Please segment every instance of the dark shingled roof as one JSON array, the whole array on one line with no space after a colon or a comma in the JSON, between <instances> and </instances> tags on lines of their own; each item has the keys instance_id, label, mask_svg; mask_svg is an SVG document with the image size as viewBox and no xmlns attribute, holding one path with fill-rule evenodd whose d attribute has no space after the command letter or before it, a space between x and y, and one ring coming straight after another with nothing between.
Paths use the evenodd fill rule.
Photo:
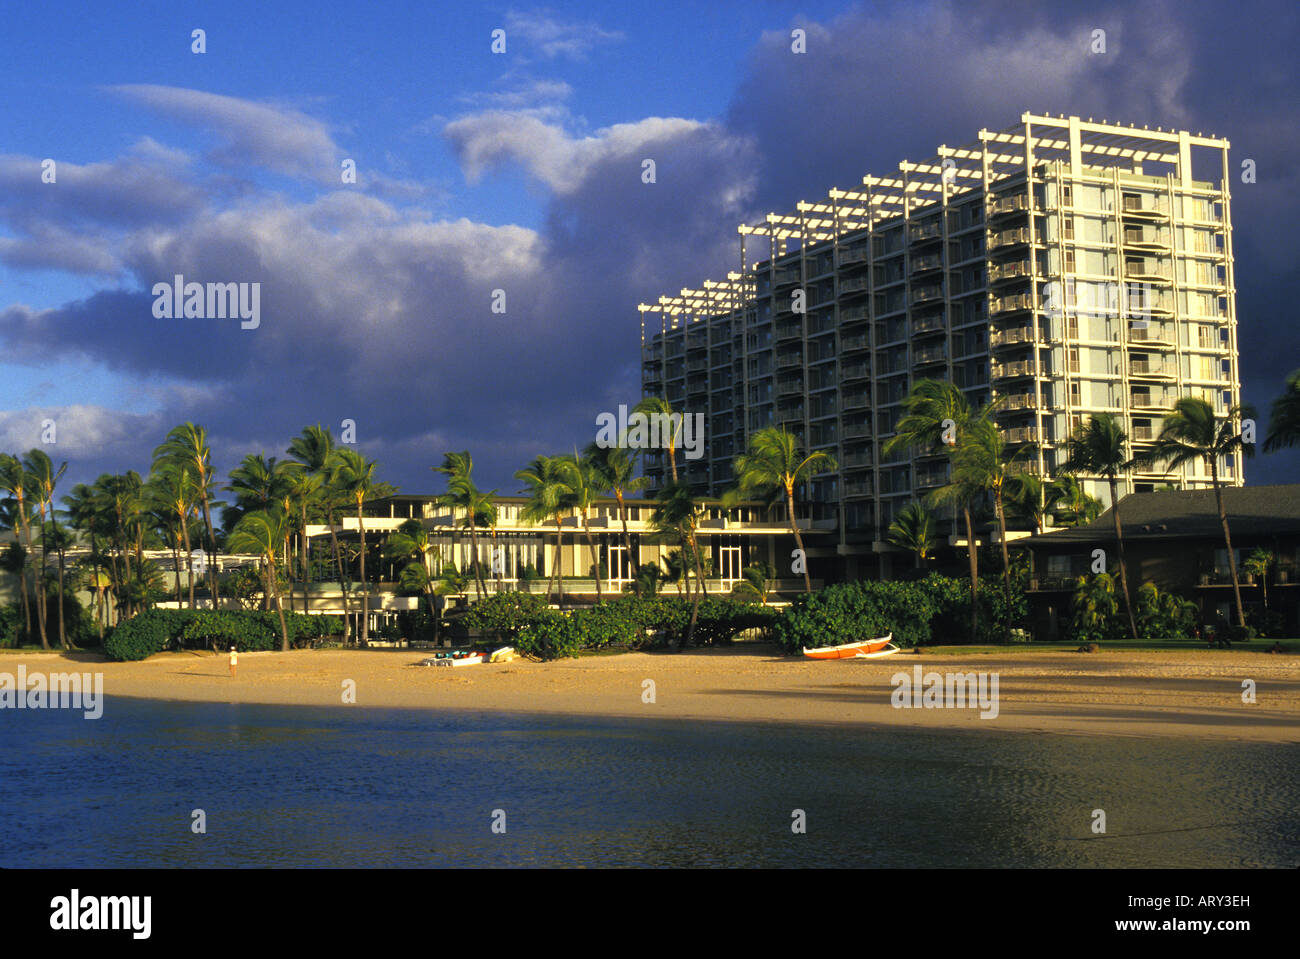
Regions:
<instances>
[{"instance_id":1,"label":"dark shingled roof","mask_svg":"<svg viewBox=\"0 0 1300 959\"><path fill-rule=\"evenodd\" d=\"M1208 489L1152 492L1131 494L1120 500L1120 515L1125 541L1222 537L1214 491ZM1243 539L1279 535L1300 535L1300 484L1246 487L1225 487L1222 491L1224 507L1234 539L1240 535ZM1083 526L1018 540L1016 544L1032 548L1050 548L1115 536L1111 509L1107 509L1094 521Z\"/></svg>"}]
</instances>

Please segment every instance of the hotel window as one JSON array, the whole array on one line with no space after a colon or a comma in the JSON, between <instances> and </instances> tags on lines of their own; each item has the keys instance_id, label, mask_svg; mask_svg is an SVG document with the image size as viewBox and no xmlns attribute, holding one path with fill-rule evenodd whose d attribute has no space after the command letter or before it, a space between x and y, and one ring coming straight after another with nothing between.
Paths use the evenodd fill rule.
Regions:
<instances>
[{"instance_id":1,"label":"hotel window","mask_svg":"<svg viewBox=\"0 0 1300 959\"><path fill-rule=\"evenodd\" d=\"M1073 216L1065 216L1062 220L1062 234L1064 239L1069 240L1073 240L1075 235L1074 228L1074 220Z\"/></svg>"},{"instance_id":2,"label":"hotel window","mask_svg":"<svg viewBox=\"0 0 1300 959\"><path fill-rule=\"evenodd\" d=\"M1066 250L1064 256L1065 272L1072 273L1076 271L1076 259L1074 250Z\"/></svg>"},{"instance_id":3,"label":"hotel window","mask_svg":"<svg viewBox=\"0 0 1300 959\"><path fill-rule=\"evenodd\" d=\"M1064 184L1062 187L1062 205L1068 207L1073 207L1073 196L1072 185L1068 184Z\"/></svg>"},{"instance_id":4,"label":"hotel window","mask_svg":"<svg viewBox=\"0 0 1300 959\"><path fill-rule=\"evenodd\" d=\"M1068 360L1067 367L1069 372L1079 372L1080 368L1079 348L1073 348L1068 351Z\"/></svg>"},{"instance_id":5,"label":"hotel window","mask_svg":"<svg viewBox=\"0 0 1300 959\"><path fill-rule=\"evenodd\" d=\"M1071 405L1076 406L1081 405L1081 385L1077 382L1070 382L1069 387Z\"/></svg>"}]
</instances>

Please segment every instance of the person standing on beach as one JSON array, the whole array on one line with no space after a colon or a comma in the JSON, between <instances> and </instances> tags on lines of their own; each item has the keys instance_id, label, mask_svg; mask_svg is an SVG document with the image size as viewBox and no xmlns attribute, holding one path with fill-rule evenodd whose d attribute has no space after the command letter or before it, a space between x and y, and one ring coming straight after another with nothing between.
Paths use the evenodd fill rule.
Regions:
<instances>
[{"instance_id":1,"label":"person standing on beach","mask_svg":"<svg viewBox=\"0 0 1300 959\"><path fill-rule=\"evenodd\" d=\"M231 678L235 677L237 665L237 653L236 648L233 644L230 648L229 666Z\"/></svg>"}]
</instances>

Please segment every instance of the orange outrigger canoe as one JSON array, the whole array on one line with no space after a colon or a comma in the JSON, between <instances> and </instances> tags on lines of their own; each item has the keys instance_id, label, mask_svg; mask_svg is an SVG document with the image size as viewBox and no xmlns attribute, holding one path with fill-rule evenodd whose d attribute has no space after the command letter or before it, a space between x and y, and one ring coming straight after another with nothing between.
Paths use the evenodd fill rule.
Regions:
<instances>
[{"instance_id":1,"label":"orange outrigger canoe","mask_svg":"<svg viewBox=\"0 0 1300 959\"><path fill-rule=\"evenodd\" d=\"M855 658L876 658L899 652L899 647L892 644L892 632L882 638L872 639L836 646L802 650L804 657L820 660L829 660Z\"/></svg>"}]
</instances>

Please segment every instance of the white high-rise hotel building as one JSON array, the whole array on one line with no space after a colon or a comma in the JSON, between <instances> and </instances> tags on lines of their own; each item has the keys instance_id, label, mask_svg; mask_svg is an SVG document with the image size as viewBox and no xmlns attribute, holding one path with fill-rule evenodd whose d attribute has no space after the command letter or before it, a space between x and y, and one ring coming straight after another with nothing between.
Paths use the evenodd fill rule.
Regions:
<instances>
[{"instance_id":1,"label":"white high-rise hotel building","mask_svg":"<svg viewBox=\"0 0 1300 959\"><path fill-rule=\"evenodd\" d=\"M835 534L817 536L816 552L851 576L875 568L858 564L884 548L885 532L898 509L945 482L946 457L918 452L886 456L882 448L901 415L900 400L922 378L949 380L964 390L974 406L1004 396L997 419L1008 443L1028 445L1023 467L1052 477L1070 430L1094 412L1115 413L1138 451L1159 433L1163 415L1180 395L1203 395L1221 412L1240 401L1229 196L1228 140L1191 133L1026 113L1020 123L916 163L903 161L894 176L865 176L857 189L832 189L826 199L740 229L741 270L641 307L643 393L666 397L676 410L706 413L705 456L679 463L679 473L702 493L718 494L733 483L732 461L752 430L783 424L812 448L831 451L840 468L817 477L808 490L813 525ZM1189 488L1209 485L1208 473L1196 464L1174 473L1137 473L1124 479L1122 493L1168 483ZM668 466L662 452L646 464L657 486L663 483ZM1109 501L1105 481L1084 477L1087 492ZM1242 462L1220 465L1229 482L1243 483Z\"/></svg>"}]
</instances>

